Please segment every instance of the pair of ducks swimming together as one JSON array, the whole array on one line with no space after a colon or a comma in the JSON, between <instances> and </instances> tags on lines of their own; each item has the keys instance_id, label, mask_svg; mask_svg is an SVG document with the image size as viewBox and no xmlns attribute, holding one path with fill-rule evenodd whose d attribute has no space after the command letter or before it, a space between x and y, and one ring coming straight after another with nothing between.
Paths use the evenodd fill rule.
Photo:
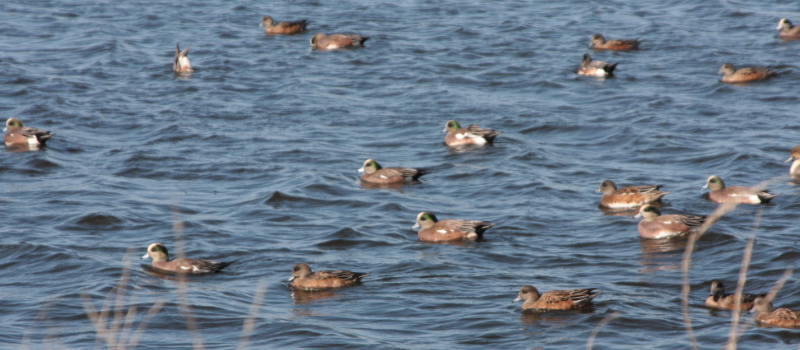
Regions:
<instances>
[{"instance_id":1,"label":"pair of ducks swimming together","mask_svg":"<svg viewBox=\"0 0 800 350\"><path fill-rule=\"evenodd\" d=\"M662 197L672 192L659 191L661 185L630 186L618 189L612 180L604 180L596 192L602 192L600 206L611 209L623 209L640 207L638 213L635 217L644 219L638 225L639 234L643 238L660 239L681 236L702 225L707 217L695 215L662 215L656 206L650 204L660 201ZM708 178L704 188L709 188L708 200L719 203L754 204L766 203L781 194L771 194L766 190L742 186L726 186L724 181L718 176L713 175ZM800 146L797 152L800 157Z\"/></svg>"},{"instance_id":2,"label":"pair of ducks swimming together","mask_svg":"<svg viewBox=\"0 0 800 350\"><path fill-rule=\"evenodd\" d=\"M316 33L311 37L310 42L313 49L318 49L323 50L363 46L364 42L370 38L354 34L335 34L327 35L323 33ZM287 21L275 23L272 17L268 16L262 17L260 26L265 27L265 35L272 35L280 34L289 35L303 33L307 31L306 27L309 22L307 20Z\"/></svg>"},{"instance_id":3,"label":"pair of ducks swimming together","mask_svg":"<svg viewBox=\"0 0 800 350\"><path fill-rule=\"evenodd\" d=\"M312 49L325 50L363 46L364 42L370 38L364 36L352 34L337 34L327 35L323 33L316 33L311 37L310 42ZM287 21L275 23L272 17L268 16L263 16L259 27L265 27L264 31L266 35L291 35L307 32L306 28L309 22L307 20ZM176 50L174 58L173 71L176 73L190 73L194 71L188 56L189 47L181 51L176 43Z\"/></svg>"},{"instance_id":4,"label":"pair of ducks swimming together","mask_svg":"<svg viewBox=\"0 0 800 350\"><path fill-rule=\"evenodd\" d=\"M204 259L178 258L170 260L167 248L162 243L153 243L148 246L147 252L141 259L152 259L151 266L158 272L189 274L199 274L216 273L235 262L224 262ZM312 272L309 266L304 263L298 263L293 267L290 282L293 287L305 290L318 290L348 286L356 284L370 273L360 273L343 270L328 270Z\"/></svg>"},{"instance_id":5,"label":"pair of ducks swimming together","mask_svg":"<svg viewBox=\"0 0 800 350\"><path fill-rule=\"evenodd\" d=\"M742 293L739 299L738 306L740 310L750 310L751 313L755 311L755 320L764 325L786 328L793 328L800 327L800 312L786 308L781 308L775 309L770 300L767 299L767 293L762 293L757 295ZM717 309L735 310L737 307L737 301L734 294L725 294L723 283L717 280L713 280L711 284L711 289L709 297L705 300L705 305Z\"/></svg>"},{"instance_id":6,"label":"pair of ducks swimming together","mask_svg":"<svg viewBox=\"0 0 800 350\"><path fill-rule=\"evenodd\" d=\"M736 70L733 64L729 63L724 63L717 74L724 74L720 81L726 83L742 83L768 79L776 75L777 73L765 67L747 67ZM603 61L593 60L589 54L585 53L582 60L582 64L577 71L577 74L585 76L607 77L612 75L617 63L611 64ZM640 41L631 39L617 40L607 40L600 34L596 34L591 37L591 47L596 50L609 50L624 51L638 49ZM800 39L800 27L795 27L790 20L782 17L776 29L780 31L778 35L781 39L792 40Z\"/></svg>"}]
</instances>

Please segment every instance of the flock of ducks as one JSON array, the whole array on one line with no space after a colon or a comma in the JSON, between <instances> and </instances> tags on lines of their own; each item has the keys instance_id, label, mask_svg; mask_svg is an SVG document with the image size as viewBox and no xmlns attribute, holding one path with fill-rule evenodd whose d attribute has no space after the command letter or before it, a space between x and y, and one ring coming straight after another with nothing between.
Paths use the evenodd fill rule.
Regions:
<instances>
[{"instance_id":1,"label":"flock of ducks","mask_svg":"<svg viewBox=\"0 0 800 350\"><path fill-rule=\"evenodd\" d=\"M776 75L777 73L765 67L747 67L736 70L733 64L729 63L724 63L718 73L723 75L720 81L726 83L743 83L767 79ZM588 52L583 55L582 63L576 73L583 76L607 77L612 76L617 64L617 63L612 64L592 59ZM633 39L615 40L606 40L602 34L596 34L591 37L591 42L590 46L595 50L608 50L625 51L638 49L641 42ZM775 30L779 30L779 37L786 40L793 40L800 39L800 27L794 27L791 21L783 17L779 22L778 26Z\"/></svg>"},{"instance_id":2,"label":"flock of ducks","mask_svg":"<svg viewBox=\"0 0 800 350\"><path fill-rule=\"evenodd\" d=\"M639 236L648 239L663 239L683 236L704 223L706 217L694 215L662 215L655 204L669 193L660 190L661 185L629 186L618 189L612 180L604 180L596 192L603 192L599 206L611 209L639 208L637 217L642 218L638 225ZM482 221L448 219L438 220L434 213L420 212L413 227L418 229L418 240L424 242L437 242L471 240L480 240L484 232L497 224ZM526 285L521 287L515 301L523 300L522 309L551 310L565 310L585 307L602 292L592 288L539 292L534 286ZM340 270L325 270L313 272L306 263L298 263L291 270L290 287L313 291L356 285L369 274ZM166 272L200 274L218 272L233 263L201 259L179 258L170 260L167 248L162 243L151 243L143 257L152 259L151 267ZM755 204L766 203L780 194L771 194L766 190L740 186L725 186L725 182L715 174L708 178L705 188L709 188L708 199L720 203ZM423 169L400 167L383 167L374 159L367 159L359 170L362 174L360 178L364 184L395 185L416 181L428 172ZM782 308L776 309L760 295L742 294L740 301L742 309L752 309L756 314L756 320L764 324L780 327L800 327L800 312ZM445 144L450 147L479 146L491 143L501 132L481 128L476 123L463 128L453 119L445 124ZM38 150L54 134L24 125L17 118L9 118L6 123L5 144L9 148L23 147ZM332 34L316 33L309 40L313 49L325 50L362 46L368 37L351 34ZM721 68L722 82L737 83L765 79L776 74L766 68L743 68L735 71L733 64L726 63ZM271 17L266 16L260 21L266 35L305 33L308 24L306 20L275 23ZM725 294L723 283L715 279L711 284L711 292L705 303L708 307L733 310L737 303L732 294ZM617 65L595 60L586 52L577 75L605 77L611 75ZM639 40L607 40L600 33L591 36L591 46L596 50L634 50L640 46ZM190 46L182 51L177 43L173 67L175 73L193 73L188 54ZM778 24L779 37L786 39L800 39L800 27L794 27L790 21L784 18ZM794 160L789 172L792 176L800 177L800 145L791 149L791 156L786 162Z\"/></svg>"}]
</instances>

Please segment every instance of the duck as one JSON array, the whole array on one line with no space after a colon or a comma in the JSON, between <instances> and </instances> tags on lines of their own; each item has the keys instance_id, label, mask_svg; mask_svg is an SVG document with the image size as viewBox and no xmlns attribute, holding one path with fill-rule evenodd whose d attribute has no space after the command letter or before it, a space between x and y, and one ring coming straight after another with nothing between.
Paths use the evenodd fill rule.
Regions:
<instances>
[{"instance_id":1,"label":"duck","mask_svg":"<svg viewBox=\"0 0 800 350\"><path fill-rule=\"evenodd\" d=\"M316 33L311 37L310 42L312 49L325 50L356 47L363 47L364 42L370 38L359 35L351 34L337 34L327 35L323 33Z\"/></svg>"},{"instance_id":2,"label":"duck","mask_svg":"<svg viewBox=\"0 0 800 350\"><path fill-rule=\"evenodd\" d=\"M381 167L379 163L372 159L369 159L364 162L362 167L358 171L363 173L360 177L362 181L374 183L386 184L387 183L401 183L405 181L415 181L420 177L426 174L426 170L402 167L389 167L385 168Z\"/></svg>"},{"instance_id":3,"label":"duck","mask_svg":"<svg viewBox=\"0 0 800 350\"><path fill-rule=\"evenodd\" d=\"M606 207L615 209L622 208L631 208L658 201L665 195L671 193L658 190L664 185L649 185L629 186L618 189L615 183L610 180L605 180L595 192L596 193L602 192L603 194L601 198L600 205Z\"/></svg>"},{"instance_id":4,"label":"duck","mask_svg":"<svg viewBox=\"0 0 800 350\"><path fill-rule=\"evenodd\" d=\"M786 18L782 18L779 22L778 27L775 29L780 31L778 35L782 38L787 39L800 39L800 27L794 27L791 21Z\"/></svg>"},{"instance_id":5,"label":"duck","mask_svg":"<svg viewBox=\"0 0 800 350\"><path fill-rule=\"evenodd\" d=\"M296 34L305 32L308 21L304 19L288 22L279 22L273 25L273 18L269 16L264 16L261 20L259 27L265 27L264 31L266 35L283 34Z\"/></svg>"},{"instance_id":6,"label":"duck","mask_svg":"<svg viewBox=\"0 0 800 350\"><path fill-rule=\"evenodd\" d=\"M627 50L637 49L640 44L640 41L634 39L614 40L610 40L606 41L605 37L601 34L597 33L599 34L594 34L591 38L591 45L594 50L618 50L622 51Z\"/></svg>"},{"instance_id":7,"label":"duck","mask_svg":"<svg viewBox=\"0 0 800 350\"><path fill-rule=\"evenodd\" d=\"M760 204L767 203L774 198L781 194L770 194L768 190L760 190L755 188L740 186L732 186L726 187L724 181L716 175L712 175L707 180L706 185L703 186L703 189L708 188L711 190L708 194L709 199L714 202L721 203L729 203Z\"/></svg>"},{"instance_id":8,"label":"duck","mask_svg":"<svg viewBox=\"0 0 800 350\"><path fill-rule=\"evenodd\" d=\"M445 140L445 145L452 147L457 147L467 145L482 145L493 142L495 137L502 133L494 130L480 128L478 124L473 124L463 128L460 127L459 123L453 120L449 120L443 132L447 133Z\"/></svg>"},{"instance_id":9,"label":"duck","mask_svg":"<svg viewBox=\"0 0 800 350\"><path fill-rule=\"evenodd\" d=\"M5 130L4 141L5 146L10 147L24 147L37 148L41 146L44 146L47 140L54 135L47 131L40 130L36 128L23 126L23 124L18 118L11 118L7 119Z\"/></svg>"},{"instance_id":10,"label":"duck","mask_svg":"<svg viewBox=\"0 0 800 350\"><path fill-rule=\"evenodd\" d=\"M169 254L167 249L162 243L153 243L148 246L147 253L140 259L152 259L151 266L157 269L170 272L199 274L212 273L218 272L234 262L223 262L211 260L201 259L180 258L169 260Z\"/></svg>"},{"instance_id":11,"label":"duck","mask_svg":"<svg viewBox=\"0 0 800 350\"><path fill-rule=\"evenodd\" d=\"M642 218L638 225L638 230L641 237L651 239L658 239L669 238L683 235L689 232L694 228L702 225L706 216L688 215L674 215L676 214L661 215L660 211L655 207L649 204L641 207L635 218Z\"/></svg>"},{"instance_id":12,"label":"duck","mask_svg":"<svg viewBox=\"0 0 800 350\"><path fill-rule=\"evenodd\" d=\"M790 157L784 163L795 160L791 165L790 170L790 175L793 177L800 177L800 145L793 147L790 153Z\"/></svg>"},{"instance_id":13,"label":"duck","mask_svg":"<svg viewBox=\"0 0 800 350\"><path fill-rule=\"evenodd\" d=\"M359 283L362 279L371 273L361 273L344 270L324 270L313 272L306 263L298 263L293 266L292 275L288 280L290 282L290 286L297 289L310 291L336 288L355 285Z\"/></svg>"},{"instance_id":14,"label":"duck","mask_svg":"<svg viewBox=\"0 0 800 350\"><path fill-rule=\"evenodd\" d=\"M736 306L736 302L733 294L725 294L724 286L722 282L718 280L712 280L711 285L710 294L704 304L710 307L720 309L734 310ZM742 293L740 310L748 310L752 309L755 299L760 296L764 296L766 294L757 295Z\"/></svg>"},{"instance_id":15,"label":"duck","mask_svg":"<svg viewBox=\"0 0 800 350\"><path fill-rule=\"evenodd\" d=\"M416 223L411 229L418 229L418 240L424 242L438 242L464 240L478 240L482 238L484 232L497 224L482 221L447 219L439 221L433 213L427 212L420 212L416 219Z\"/></svg>"},{"instance_id":16,"label":"duck","mask_svg":"<svg viewBox=\"0 0 800 350\"><path fill-rule=\"evenodd\" d=\"M764 80L776 75L777 73L765 67L749 67L736 70L731 63L724 63L718 73L719 74L724 74L720 81L724 83L740 83Z\"/></svg>"},{"instance_id":17,"label":"duck","mask_svg":"<svg viewBox=\"0 0 800 350\"><path fill-rule=\"evenodd\" d=\"M593 60L589 54L590 53L585 53L583 57L581 66L579 68L576 73L579 75L586 76L605 77L612 76L615 69L617 63L612 64L601 61Z\"/></svg>"},{"instance_id":18,"label":"duck","mask_svg":"<svg viewBox=\"0 0 800 350\"><path fill-rule=\"evenodd\" d=\"M179 45L180 44L176 43L176 48L173 66L173 71L176 73L190 73L194 71L192 68L190 61L187 55L191 45L182 51L179 49Z\"/></svg>"},{"instance_id":19,"label":"duck","mask_svg":"<svg viewBox=\"0 0 800 350\"><path fill-rule=\"evenodd\" d=\"M591 288L567 290L558 290L548 291L540 294L536 288L530 285L525 285L519 290L518 297L511 302L515 302L523 300L522 309L525 310L531 309L550 310L563 310L578 309L587 306L595 297L604 291L593 292L597 288Z\"/></svg>"},{"instance_id":20,"label":"duck","mask_svg":"<svg viewBox=\"0 0 800 350\"><path fill-rule=\"evenodd\" d=\"M767 302L766 297L757 297L754 301L754 305L750 313L755 312L755 319L759 324L783 328L795 328L800 327L800 311L797 311L786 308L773 309L772 303Z\"/></svg>"}]
</instances>

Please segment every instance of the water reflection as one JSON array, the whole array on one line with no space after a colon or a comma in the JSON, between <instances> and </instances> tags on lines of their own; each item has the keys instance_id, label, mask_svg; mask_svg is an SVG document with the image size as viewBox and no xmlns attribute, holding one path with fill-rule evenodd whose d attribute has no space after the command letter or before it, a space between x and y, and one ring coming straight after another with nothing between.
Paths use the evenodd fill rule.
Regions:
<instances>
[{"instance_id":1,"label":"water reflection","mask_svg":"<svg viewBox=\"0 0 800 350\"><path fill-rule=\"evenodd\" d=\"M384 183L386 184L368 182L359 180L360 183L362 187L369 189L388 189L397 190L397 191L402 193L403 192L398 189L402 188L405 183L404 182L394 183Z\"/></svg>"},{"instance_id":2,"label":"water reflection","mask_svg":"<svg viewBox=\"0 0 800 350\"><path fill-rule=\"evenodd\" d=\"M630 208L609 208L598 204L599 209L604 212L604 215L615 216L634 216L638 213L641 206ZM660 200L648 204L658 209L660 209L666 205Z\"/></svg>"},{"instance_id":3,"label":"water reflection","mask_svg":"<svg viewBox=\"0 0 800 350\"><path fill-rule=\"evenodd\" d=\"M655 271L680 269L681 265L681 259L686 247L687 241L686 236L669 239L647 239L641 238L640 241L641 254L638 263L644 267L638 271L641 273L649 273Z\"/></svg>"},{"instance_id":4,"label":"water reflection","mask_svg":"<svg viewBox=\"0 0 800 350\"><path fill-rule=\"evenodd\" d=\"M293 299L294 305L304 305L311 304L318 300L336 297L340 294L330 290L314 291L307 291L290 288L291 293L290 295Z\"/></svg>"},{"instance_id":5,"label":"water reflection","mask_svg":"<svg viewBox=\"0 0 800 350\"><path fill-rule=\"evenodd\" d=\"M527 325L537 325L542 323L546 323L549 325L570 325L580 321L576 319L576 315L583 314L589 314L595 312L595 307L591 305L577 310L559 310L555 311L551 310L523 310L520 316L520 322Z\"/></svg>"}]
</instances>

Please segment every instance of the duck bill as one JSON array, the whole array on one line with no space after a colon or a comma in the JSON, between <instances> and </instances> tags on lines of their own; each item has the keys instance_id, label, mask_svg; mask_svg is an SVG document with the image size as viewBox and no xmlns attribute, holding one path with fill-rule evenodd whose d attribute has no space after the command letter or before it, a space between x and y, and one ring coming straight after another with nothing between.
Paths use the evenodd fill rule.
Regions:
<instances>
[{"instance_id":1,"label":"duck bill","mask_svg":"<svg viewBox=\"0 0 800 350\"><path fill-rule=\"evenodd\" d=\"M637 213L633 218L635 219L642 218L642 217L641 213Z\"/></svg>"},{"instance_id":2,"label":"duck bill","mask_svg":"<svg viewBox=\"0 0 800 350\"><path fill-rule=\"evenodd\" d=\"M414 224L411 228L413 229L416 229L420 227L419 223Z\"/></svg>"},{"instance_id":3,"label":"duck bill","mask_svg":"<svg viewBox=\"0 0 800 350\"><path fill-rule=\"evenodd\" d=\"M363 167L362 167L358 169L357 172L362 173L365 171Z\"/></svg>"},{"instance_id":4,"label":"duck bill","mask_svg":"<svg viewBox=\"0 0 800 350\"><path fill-rule=\"evenodd\" d=\"M795 158L793 157L789 157L788 159L783 162L784 163L786 163L791 161Z\"/></svg>"},{"instance_id":5,"label":"duck bill","mask_svg":"<svg viewBox=\"0 0 800 350\"><path fill-rule=\"evenodd\" d=\"M297 277L293 276L288 279L285 281L291 282L295 280L296 278Z\"/></svg>"},{"instance_id":6,"label":"duck bill","mask_svg":"<svg viewBox=\"0 0 800 350\"><path fill-rule=\"evenodd\" d=\"M599 193L603 191L600 189L598 189L593 192L595 193Z\"/></svg>"},{"instance_id":7,"label":"duck bill","mask_svg":"<svg viewBox=\"0 0 800 350\"><path fill-rule=\"evenodd\" d=\"M704 190L708 188L708 184L706 184L700 189L703 190Z\"/></svg>"},{"instance_id":8,"label":"duck bill","mask_svg":"<svg viewBox=\"0 0 800 350\"><path fill-rule=\"evenodd\" d=\"M512 303L514 303L521 300L521 296L520 298L519 296L513 300Z\"/></svg>"},{"instance_id":9,"label":"duck bill","mask_svg":"<svg viewBox=\"0 0 800 350\"><path fill-rule=\"evenodd\" d=\"M144 255L139 259L146 259L150 258L149 255L149 253Z\"/></svg>"}]
</instances>

